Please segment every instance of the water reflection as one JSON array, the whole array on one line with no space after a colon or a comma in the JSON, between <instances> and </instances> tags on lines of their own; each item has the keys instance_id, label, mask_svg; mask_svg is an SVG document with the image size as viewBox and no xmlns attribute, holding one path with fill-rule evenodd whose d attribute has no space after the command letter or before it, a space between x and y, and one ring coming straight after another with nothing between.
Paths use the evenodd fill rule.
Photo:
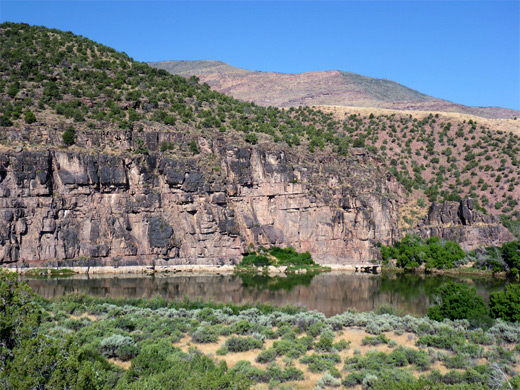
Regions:
<instances>
[{"instance_id":1,"label":"water reflection","mask_svg":"<svg viewBox=\"0 0 520 390\"><path fill-rule=\"evenodd\" d=\"M432 299L435 288L445 281L453 278L442 276L429 276L418 274L377 275L332 272L315 275L298 275L270 278L260 275L211 274L139 275L77 275L68 278L26 279L34 291L46 297L57 297L73 293L83 293L103 297L118 297L149 298L155 296L161 296L168 299L199 298L218 302L237 303L270 303L274 305L299 305L311 309L319 310L329 316L351 309L359 311L372 311L381 306L389 306L406 313L424 315ZM462 279L474 285L480 295L487 300L490 292L502 289L506 281L498 279L466 277Z\"/></svg>"},{"instance_id":2,"label":"water reflection","mask_svg":"<svg viewBox=\"0 0 520 390\"><path fill-rule=\"evenodd\" d=\"M245 288L249 288L261 290L266 289L270 291L274 291L281 290L290 291L298 286L309 286L312 280L317 274L294 274L270 276L266 274L248 273L239 273L238 275L242 282L242 286Z\"/></svg>"}]
</instances>

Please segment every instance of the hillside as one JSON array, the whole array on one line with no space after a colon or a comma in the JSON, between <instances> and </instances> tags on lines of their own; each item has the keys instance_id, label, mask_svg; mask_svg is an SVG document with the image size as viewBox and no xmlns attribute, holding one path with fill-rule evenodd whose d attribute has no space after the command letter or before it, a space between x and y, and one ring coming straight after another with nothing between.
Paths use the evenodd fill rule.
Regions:
<instances>
[{"instance_id":1,"label":"hillside","mask_svg":"<svg viewBox=\"0 0 520 390\"><path fill-rule=\"evenodd\" d=\"M495 107L469 107L429 96L390 80L373 78L349 72L335 71L326 71L292 74L253 71L237 68L219 61L163 61L163 62L148 63L153 67L186 77L197 76L202 83L207 83L215 90L243 101L251 101L263 106L289 107L326 105L382 108L398 110L415 111L451 112L469 114L489 118L507 118L520 117L520 111Z\"/></svg>"},{"instance_id":2,"label":"hillside","mask_svg":"<svg viewBox=\"0 0 520 390\"><path fill-rule=\"evenodd\" d=\"M389 244L400 237L400 208L420 198L427 209L426 191L431 200L454 200L472 193L484 204L482 196L470 186L474 180L482 194L502 194L503 204L488 197L495 213L506 213L514 219L518 212L518 136L495 133L470 121L457 129L432 116L421 120L411 117L349 115L343 118L309 107L285 109L258 106L223 95L191 78L183 78L132 60L127 55L69 32L6 22L0 26L0 244L0 263L38 264L73 259L69 266L166 266L174 264L234 264L242 258L242 254L258 246L291 246L299 251L309 251L320 264L368 262L378 257L378 243ZM460 225L463 235L481 238L481 243L495 244L511 237L494 218L477 227ZM455 151L468 148L462 156L446 154L450 164L465 160L464 170L441 165L441 142ZM414 166L413 147L428 161ZM378 132L387 131L390 140L385 144ZM485 175L488 188L478 183L478 175ZM408 151L395 159L397 148ZM441 130L438 141L431 136Z\"/></svg>"}]
</instances>

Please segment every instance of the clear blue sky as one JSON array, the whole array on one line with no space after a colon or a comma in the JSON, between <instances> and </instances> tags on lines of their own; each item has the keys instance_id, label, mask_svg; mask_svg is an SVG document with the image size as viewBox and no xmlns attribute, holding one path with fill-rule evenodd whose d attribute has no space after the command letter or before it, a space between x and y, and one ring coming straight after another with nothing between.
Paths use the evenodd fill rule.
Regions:
<instances>
[{"instance_id":1,"label":"clear blue sky","mask_svg":"<svg viewBox=\"0 0 520 390\"><path fill-rule=\"evenodd\" d=\"M35 24L74 32L124 52L141 61L213 59L248 69L291 73L335 69L349 71L379 78L388 78L427 94L466 105L483 106L497 106L520 109L520 5L519 1L344 1L275 2L167 1L52 1L16 1L0 0L0 20Z\"/></svg>"}]
</instances>

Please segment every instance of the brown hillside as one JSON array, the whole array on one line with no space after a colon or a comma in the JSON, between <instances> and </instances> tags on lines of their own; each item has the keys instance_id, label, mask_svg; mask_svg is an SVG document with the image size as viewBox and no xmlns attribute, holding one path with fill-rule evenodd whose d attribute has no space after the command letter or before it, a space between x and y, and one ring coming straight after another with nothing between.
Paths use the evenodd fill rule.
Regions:
<instances>
[{"instance_id":1,"label":"brown hillside","mask_svg":"<svg viewBox=\"0 0 520 390\"><path fill-rule=\"evenodd\" d=\"M324 105L367 107L411 111L450 112L474 115L487 118L507 118L520 117L520 111L496 107L469 107L426 95L390 80L372 78L349 72L342 72L337 70L292 74L253 71L234 67L219 61L164 61L149 64L153 67L186 77L197 76L201 82L207 83L216 91L227 94L244 101L251 101L264 106L290 107Z\"/></svg>"}]
</instances>

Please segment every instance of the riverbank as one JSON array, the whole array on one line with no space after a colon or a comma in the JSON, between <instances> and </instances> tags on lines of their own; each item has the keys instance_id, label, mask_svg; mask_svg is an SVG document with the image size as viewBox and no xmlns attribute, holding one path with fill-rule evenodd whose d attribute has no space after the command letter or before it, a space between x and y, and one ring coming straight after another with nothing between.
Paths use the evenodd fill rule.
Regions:
<instances>
[{"instance_id":1,"label":"riverbank","mask_svg":"<svg viewBox=\"0 0 520 390\"><path fill-rule=\"evenodd\" d=\"M508 277L506 272L494 272L491 270L484 270L475 268L468 266L464 266L455 268L447 269L427 269L424 267L420 267L409 270L393 266L385 266L381 267L381 273L407 273L428 274L437 275L460 276L466 275L471 276L491 277L496 278L506 278Z\"/></svg>"},{"instance_id":2,"label":"riverbank","mask_svg":"<svg viewBox=\"0 0 520 390\"><path fill-rule=\"evenodd\" d=\"M192 273L235 273L235 265L182 265L178 264L172 265L146 265L124 266L114 265L116 266L81 266L77 267L71 266L43 266L40 264L36 267L16 264L16 266L3 266L11 271L21 274L32 273L40 271L43 275L48 270L53 270L57 271L64 270L69 270L79 274L143 274L166 273L179 273L183 272ZM329 265L321 265L321 268L333 271L351 272L355 273L366 267L371 269L376 272L381 270L381 266L376 266L372 264L331 264ZM287 267L268 267L267 274L282 274L286 272ZM305 272L302 269L301 273Z\"/></svg>"}]
</instances>

